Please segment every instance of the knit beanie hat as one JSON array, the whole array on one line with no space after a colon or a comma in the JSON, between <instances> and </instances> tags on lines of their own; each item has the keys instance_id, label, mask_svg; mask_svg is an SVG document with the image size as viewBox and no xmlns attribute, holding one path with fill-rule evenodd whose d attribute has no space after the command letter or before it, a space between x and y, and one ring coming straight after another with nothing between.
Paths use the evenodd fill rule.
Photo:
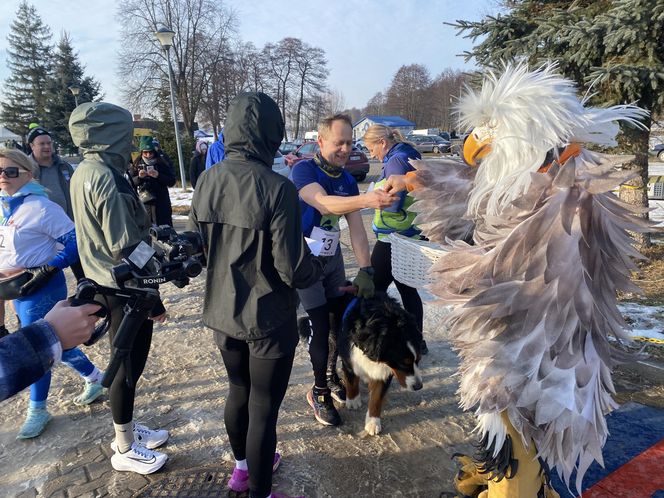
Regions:
<instances>
[{"instance_id":1,"label":"knit beanie hat","mask_svg":"<svg viewBox=\"0 0 664 498\"><path fill-rule=\"evenodd\" d=\"M139 150L142 151L155 151L154 143L153 142L153 138L150 136L144 136L140 138L139 146Z\"/></svg>"},{"instance_id":2,"label":"knit beanie hat","mask_svg":"<svg viewBox=\"0 0 664 498\"><path fill-rule=\"evenodd\" d=\"M39 136L46 135L50 137L51 136L49 132L45 129L41 127L37 126L37 127L32 128L29 132L27 136L27 140L30 144Z\"/></svg>"}]
</instances>

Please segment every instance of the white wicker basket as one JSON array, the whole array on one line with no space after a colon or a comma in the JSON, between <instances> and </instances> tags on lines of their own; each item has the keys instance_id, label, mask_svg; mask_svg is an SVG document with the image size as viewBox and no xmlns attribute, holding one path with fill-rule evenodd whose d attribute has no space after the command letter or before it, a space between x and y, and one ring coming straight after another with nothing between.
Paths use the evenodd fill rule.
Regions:
<instances>
[{"instance_id":1,"label":"white wicker basket","mask_svg":"<svg viewBox=\"0 0 664 498\"><path fill-rule=\"evenodd\" d=\"M393 233L389 235L388 239L391 244L391 252L392 272L394 279L409 286L416 288L423 288L433 281L429 273L430 268L446 251L437 244L429 241L416 240Z\"/></svg>"}]
</instances>

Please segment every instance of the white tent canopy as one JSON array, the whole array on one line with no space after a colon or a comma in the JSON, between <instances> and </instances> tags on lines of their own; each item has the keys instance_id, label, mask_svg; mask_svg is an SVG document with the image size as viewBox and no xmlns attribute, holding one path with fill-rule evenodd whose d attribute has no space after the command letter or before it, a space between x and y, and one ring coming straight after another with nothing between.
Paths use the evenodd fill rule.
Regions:
<instances>
[{"instance_id":1,"label":"white tent canopy","mask_svg":"<svg viewBox=\"0 0 664 498\"><path fill-rule=\"evenodd\" d=\"M20 142L22 141L22 137L12 132L8 129L3 126L0 126L0 142L5 142L13 140Z\"/></svg>"}]
</instances>

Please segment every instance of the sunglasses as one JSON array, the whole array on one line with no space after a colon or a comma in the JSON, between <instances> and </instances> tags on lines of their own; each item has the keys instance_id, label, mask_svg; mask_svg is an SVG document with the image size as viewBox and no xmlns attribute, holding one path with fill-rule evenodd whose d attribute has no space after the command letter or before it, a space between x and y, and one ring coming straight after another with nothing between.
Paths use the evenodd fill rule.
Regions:
<instances>
[{"instance_id":1,"label":"sunglasses","mask_svg":"<svg viewBox=\"0 0 664 498\"><path fill-rule=\"evenodd\" d=\"M17 178L21 172L19 168L14 166L9 166L11 167L0 168L0 175L4 174L6 178Z\"/></svg>"}]
</instances>

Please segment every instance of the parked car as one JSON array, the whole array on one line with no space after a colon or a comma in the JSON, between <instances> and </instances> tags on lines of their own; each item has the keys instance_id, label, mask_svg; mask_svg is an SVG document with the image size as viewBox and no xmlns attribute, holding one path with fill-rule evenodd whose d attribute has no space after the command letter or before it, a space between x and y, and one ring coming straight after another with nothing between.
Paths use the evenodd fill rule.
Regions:
<instances>
[{"instance_id":1,"label":"parked car","mask_svg":"<svg viewBox=\"0 0 664 498\"><path fill-rule=\"evenodd\" d=\"M368 152L368 149L365 144L363 139L359 139L355 141L354 147L363 152L366 153Z\"/></svg>"},{"instance_id":2,"label":"parked car","mask_svg":"<svg viewBox=\"0 0 664 498\"><path fill-rule=\"evenodd\" d=\"M411 134L406 137L407 141L411 142L420 153L447 153L451 152L451 142L437 135L421 135Z\"/></svg>"},{"instance_id":3,"label":"parked car","mask_svg":"<svg viewBox=\"0 0 664 498\"><path fill-rule=\"evenodd\" d=\"M664 144L656 144L658 145L654 145L650 150L649 148L649 154L656 157L661 161L664 161Z\"/></svg>"},{"instance_id":4,"label":"parked car","mask_svg":"<svg viewBox=\"0 0 664 498\"><path fill-rule=\"evenodd\" d=\"M445 139L440 136L432 136L428 137L435 143L432 150L433 153L451 153L451 142Z\"/></svg>"},{"instance_id":5,"label":"parked car","mask_svg":"<svg viewBox=\"0 0 664 498\"><path fill-rule=\"evenodd\" d=\"M406 136L406 140L410 142L420 153L433 153L435 148L436 153L440 152L439 146L435 140L431 136L421 135L411 135Z\"/></svg>"},{"instance_id":6,"label":"parked car","mask_svg":"<svg viewBox=\"0 0 664 498\"><path fill-rule=\"evenodd\" d=\"M349 159L344 168L349 173L359 182L365 179L369 171L369 162L367 157L361 150L352 149ZM290 153L285 156L285 162L290 169L300 160L313 158L316 153L319 152L320 148L317 142L306 142L293 152Z\"/></svg>"},{"instance_id":7,"label":"parked car","mask_svg":"<svg viewBox=\"0 0 664 498\"><path fill-rule=\"evenodd\" d=\"M279 152L283 155L285 155L296 150L298 146L299 145L292 142L282 142L280 146L279 147Z\"/></svg>"},{"instance_id":8,"label":"parked car","mask_svg":"<svg viewBox=\"0 0 664 498\"><path fill-rule=\"evenodd\" d=\"M285 158L278 150L275 155L274 161L272 167L273 171L284 176L289 176L290 168L286 165Z\"/></svg>"}]
</instances>

